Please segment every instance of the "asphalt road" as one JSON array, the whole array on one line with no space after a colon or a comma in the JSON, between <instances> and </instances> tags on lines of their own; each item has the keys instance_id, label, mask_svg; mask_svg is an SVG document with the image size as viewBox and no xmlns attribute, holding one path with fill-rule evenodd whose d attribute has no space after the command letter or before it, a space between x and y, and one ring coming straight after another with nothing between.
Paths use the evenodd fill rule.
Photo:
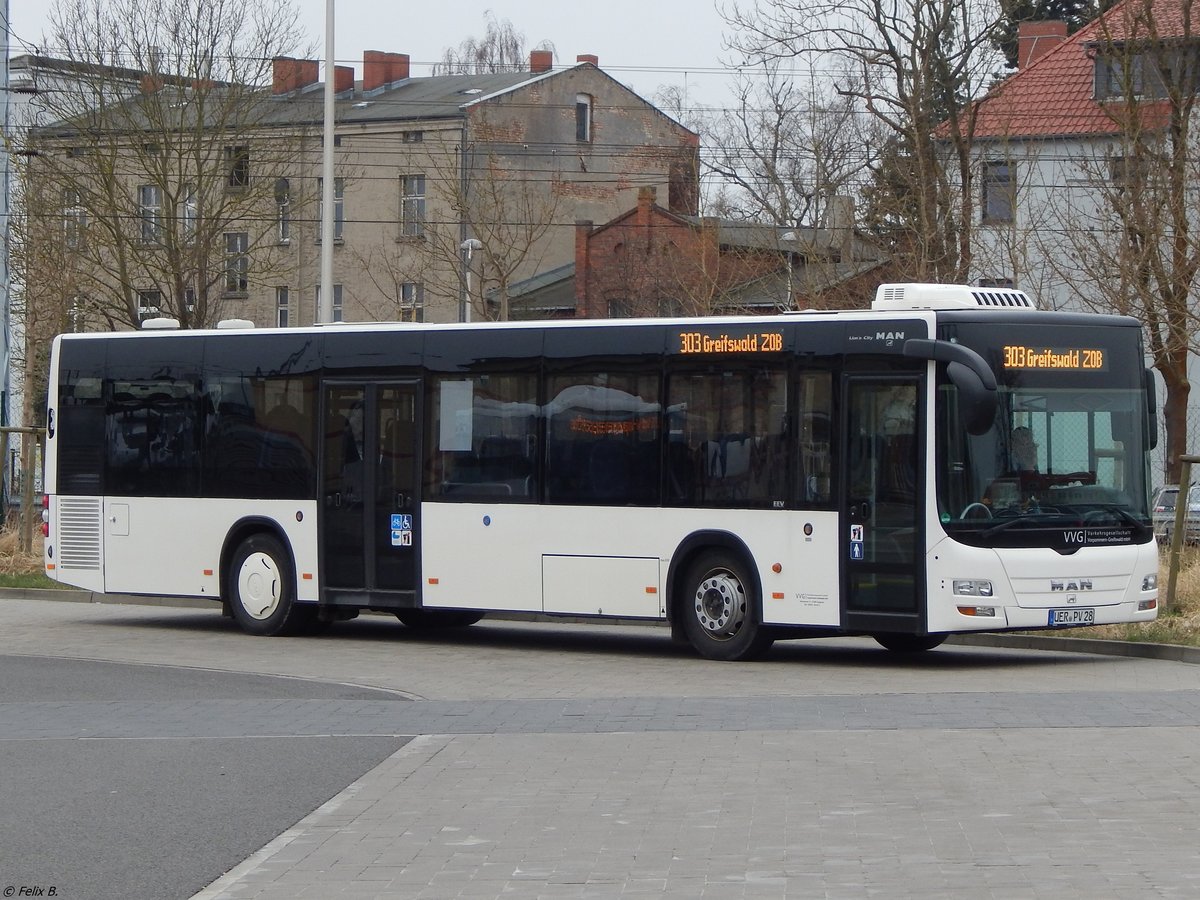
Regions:
<instances>
[{"instance_id":1,"label":"asphalt road","mask_svg":"<svg viewBox=\"0 0 1200 900\"><path fill-rule=\"evenodd\" d=\"M1200 759L1200 666L1185 662L950 644L918 657L894 657L866 639L778 643L762 663L726 664L698 660L659 627L487 621L456 632L417 632L384 617L364 617L316 638L261 639L242 634L213 610L0 600L0 746L5 766L0 795L0 886L57 887L56 896L229 900L351 896L395 900L496 897L608 900L613 897L750 898L1126 898L1200 895Z\"/></svg>"},{"instance_id":2,"label":"asphalt road","mask_svg":"<svg viewBox=\"0 0 1200 900\"><path fill-rule=\"evenodd\" d=\"M412 704L395 693L304 680L86 660L0 656L0 751L3 755L3 787L0 791L0 888L54 889L56 896L84 900L158 900L194 894L396 751L408 739L395 736L359 737L273 733L245 711L318 700L343 708L366 700L391 705ZM187 735L171 735L170 724L187 722ZM61 736L46 735L47 720Z\"/></svg>"}]
</instances>

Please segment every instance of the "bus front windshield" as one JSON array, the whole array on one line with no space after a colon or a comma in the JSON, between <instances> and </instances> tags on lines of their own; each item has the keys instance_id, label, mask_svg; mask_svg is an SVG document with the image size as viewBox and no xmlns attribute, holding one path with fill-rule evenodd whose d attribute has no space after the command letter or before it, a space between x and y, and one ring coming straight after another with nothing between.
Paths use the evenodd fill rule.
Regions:
<instances>
[{"instance_id":1,"label":"bus front windshield","mask_svg":"<svg viewBox=\"0 0 1200 900\"><path fill-rule=\"evenodd\" d=\"M1081 544L1139 543L1149 539L1144 394L1140 389L1105 387L1072 387L1043 374L1039 377L1013 378L999 385L997 414L991 429L980 435L971 435L957 422L955 389L946 383L939 388L936 463L939 516L948 534L963 542L984 546L1040 546L1061 540L1063 534L1083 535Z\"/></svg>"}]
</instances>

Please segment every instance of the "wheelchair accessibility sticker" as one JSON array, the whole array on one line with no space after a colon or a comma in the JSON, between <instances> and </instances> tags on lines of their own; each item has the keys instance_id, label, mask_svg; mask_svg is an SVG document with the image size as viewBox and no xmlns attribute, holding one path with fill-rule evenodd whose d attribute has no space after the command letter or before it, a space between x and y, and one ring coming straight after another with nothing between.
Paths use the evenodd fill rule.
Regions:
<instances>
[{"instance_id":1,"label":"wheelchair accessibility sticker","mask_svg":"<svg viewBox=\"0 0 1200 900\"><path fill-rule=\"evenodd\" d=\"M411 514L392 514L390 518L391 546L413 546L412 518Z\"/></svg>"}]
</instances>

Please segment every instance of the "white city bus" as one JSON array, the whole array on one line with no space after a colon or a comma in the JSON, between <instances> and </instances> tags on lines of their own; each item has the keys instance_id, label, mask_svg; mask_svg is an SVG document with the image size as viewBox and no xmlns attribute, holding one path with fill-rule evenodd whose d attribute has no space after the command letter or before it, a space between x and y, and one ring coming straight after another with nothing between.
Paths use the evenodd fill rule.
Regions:
<instances>
[{"instance_id":1,"label":"white city bus","mask_svg":"<svg viewBox=\"0 0 1200 900\"><path fill-rule=\"evenodd\" d=\"M1154 439L1152 382L1144 368L1140 326L1132 318L1041 312L1019 291L940 285L887 285L870 310L755 317L437 325L373 324L270 330L155 331L61 336L54 344L48 409L46 571L53 579L93 591L212 598L249 633L272 635L373 610L394 612L408 626L466 625L493 611L668 620L676 637L713 659L750 659L779 638L867 634L893 650L929 650L956 631L1052 628L1150 620L1156 616L1158 562L1147 502L1147 453Z\"/></svg>"}]
</instances>

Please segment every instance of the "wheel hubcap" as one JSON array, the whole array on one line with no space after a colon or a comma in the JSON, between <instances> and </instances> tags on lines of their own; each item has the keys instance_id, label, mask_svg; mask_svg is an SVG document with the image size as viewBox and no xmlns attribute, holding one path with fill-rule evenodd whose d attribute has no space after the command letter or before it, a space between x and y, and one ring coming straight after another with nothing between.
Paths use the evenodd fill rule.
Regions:
<instances>
[{"instance_id":1,"label":"wheel hubcap","mask_svg":"<svg viewBox=\"0 0 1200 900\"><path fill-rule=\"evenodd\" d=\"M744 623L746 611L746 592L739 580L728 572L719 572L708 575L698 586L695 597L695 613L700 624L712 638L727 641L736 635Z\"/></svg>"},{"instance_id":2,"label":"wheel hubcap","mask_svg":"<svg viewBox=\"0 0 1200 900\"><path fill-rule=\"evenodd\" d=\"M279 570L274 560L270 555L260 552L250 554L243 562L238 572L238 594L243 609L254 619L261 620L269 618L278 607L281 597L281 578Z\"/></svg>"}]
</instances>

